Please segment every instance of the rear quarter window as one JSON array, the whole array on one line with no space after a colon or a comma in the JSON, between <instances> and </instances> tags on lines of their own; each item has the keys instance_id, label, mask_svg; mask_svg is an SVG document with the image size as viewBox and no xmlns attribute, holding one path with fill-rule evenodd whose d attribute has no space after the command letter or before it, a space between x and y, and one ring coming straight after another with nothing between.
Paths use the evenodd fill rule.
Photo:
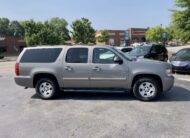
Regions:
<instances>
[{"instance_id":1,"label":"rear quarter window","mask_svg":"<svg viewBox=\"0 0 190 138\"><path fill-rule=\"evenodd\" d=\"M42 49L27 49L23 55L20 61L22 63L51 63L55 62L62 50L62 48L44 48Z\"/></svg>"}]
</instances>

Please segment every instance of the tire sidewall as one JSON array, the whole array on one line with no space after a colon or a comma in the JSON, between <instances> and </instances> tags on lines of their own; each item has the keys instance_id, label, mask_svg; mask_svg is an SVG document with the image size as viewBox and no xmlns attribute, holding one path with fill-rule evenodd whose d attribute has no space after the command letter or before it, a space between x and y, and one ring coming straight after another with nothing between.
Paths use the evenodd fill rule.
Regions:
<instances>
[{"instance_id":1,"label":"tire sidewall","mask_svg":"<svg viewBox=\"0 0 190 138\"><path fill-rule=\"evenodd\" d=\"M153 100L157 97L158 93L160 90L158 82L154 79L150 78L142 78L138 79L135 83L133 87L133 92L136 98L137 98L143 101L149 101ZM143 83L145 82L148 82L153 84L155 88L155 92L153 96L149 97L144 97L140 94L139 90L139 86Z\"/></svg>"},{"instance_id":2,"label":"tire sidewall","mask_svg":"<svg viewBox=\"0 0 190 138\"><path fill-rule=\"evenodd\" d=\"M55 97L57 90L57 86L55 82L48 78L43 78L39 80L38 80L35 88L36 90L37 95L41 98L45 100L47 99L51 99ZM51 84L53 88L53 91L50 96L46 97L45 96L41 94L40 89L40 85L45 82L46 82L47 82Z\"/></svg>"}]
</instances>

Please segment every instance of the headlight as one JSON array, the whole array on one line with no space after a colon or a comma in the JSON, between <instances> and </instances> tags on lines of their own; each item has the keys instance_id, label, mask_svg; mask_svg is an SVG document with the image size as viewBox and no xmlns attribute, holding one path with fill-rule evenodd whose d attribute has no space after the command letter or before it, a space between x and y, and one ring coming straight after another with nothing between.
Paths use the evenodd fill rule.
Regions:
<instances>
[{"instance_id":1,"label":"headlight","mask_svg":"<svg viewBox=\"0 0 190 138\"><path fill-rule=\"evenodd\" d=\"M172 69L171 68L167 68L169 69L165 69L167 70L165 71L167 76L172 76Z\"/></svg>"}]
</instances>

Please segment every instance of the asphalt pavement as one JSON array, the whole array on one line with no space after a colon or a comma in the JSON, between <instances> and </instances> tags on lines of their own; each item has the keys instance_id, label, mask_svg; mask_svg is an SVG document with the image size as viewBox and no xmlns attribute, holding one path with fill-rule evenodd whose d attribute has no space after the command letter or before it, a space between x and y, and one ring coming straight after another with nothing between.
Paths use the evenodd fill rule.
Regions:
<instances>
[{"instance_id":1,"label":"asphalt pavement","mask_svg":"<svg viewBox=\"0 0 190 138\"><path fill-rule=\"evenodd\" d=\"M169 92L162 94L155 102L142 102L137 100L129 94L123 93L101 93L69 92L63 93L59 99L53 100L42 100L37 97L34 89L25 89L16 85L14 82L14 62L1 62L0 67L0 138L59 138L77 137L81 138L98 137L107 138L114 137L112 138L141 137L172 137L170 138L179 137L190 137L190 79L189 75L175 75L176 79L174 87Z\"/></svg>"}]
</instances>

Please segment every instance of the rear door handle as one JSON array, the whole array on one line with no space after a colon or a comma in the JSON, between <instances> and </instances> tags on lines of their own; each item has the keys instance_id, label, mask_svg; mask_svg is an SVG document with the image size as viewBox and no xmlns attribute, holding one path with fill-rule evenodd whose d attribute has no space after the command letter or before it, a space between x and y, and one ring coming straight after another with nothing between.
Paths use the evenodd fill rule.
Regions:
<instances>
[{"instance_id":1,"label":"rear door handle","mask_svg":"<svg viewBox=\"0 0 190 138\"><path fill-rule=\"evenodd\" d=\"M70 66L66 66L64 69L68 71L72 71L72 68Z\"/></svg>"},{"instance_id":2,"label":"rear door handle","mask_svg":"<svg viewBox=\"0 0 190 138\"><path fill-rule=\"evenodd\" d=\"M93 67L92 70L100 72L98 71L101 71L101 68L97 67Z\"/></svg>"}]
</instances>

